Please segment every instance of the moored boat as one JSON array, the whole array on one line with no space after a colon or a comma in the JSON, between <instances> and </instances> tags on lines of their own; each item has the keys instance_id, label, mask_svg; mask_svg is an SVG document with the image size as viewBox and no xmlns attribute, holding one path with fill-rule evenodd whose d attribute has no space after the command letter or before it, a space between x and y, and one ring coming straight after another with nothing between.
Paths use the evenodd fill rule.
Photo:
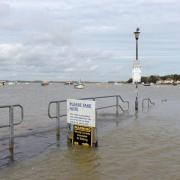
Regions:
<instances>
[{"instance_id":1,"label":"moored boat","mask_svg":"<svg viewBox=\"0 0 180 180\"><path fill-rule=\"evenodd\" d=\"M145 83L144 86L150 86L152 84L148 83Z\"/></svg>"},{"instance_id":2,"label":"moored boat","mask_svg":"<svg viewBox=\"0 0 180 180\"><path fill-rule=\"evenodd\" d=\"M73 85L73 82L72 81L68 81L63 84L65 85Z\"/></svg>"},{"instance_id":3,"label":"moored boat","mask_svg":"<svg viewBox=\"0 0 180 180\"><path fill-rule=\"evenodd\" d=\"M44 81L42 81L41 85L44 86L50 85L48 84L50 83L46 80Z\"/></svg>"},{"instance_id":4,"label":"moored boat","mask_svg":"<svg viewBox=\"0 0 180 180\"><path fill-rule=\"evenodd\" d=\"M81 83L83 82L79 82L75 84L74 87L74 88L79 89L84 89L85 88L85 84Z\"/></svg>"}]
</instances>

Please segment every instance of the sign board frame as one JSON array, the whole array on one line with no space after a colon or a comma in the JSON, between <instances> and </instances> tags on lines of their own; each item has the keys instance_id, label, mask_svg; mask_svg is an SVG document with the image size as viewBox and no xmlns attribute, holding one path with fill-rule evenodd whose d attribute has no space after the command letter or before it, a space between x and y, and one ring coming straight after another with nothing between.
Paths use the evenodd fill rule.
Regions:
<instances>
[{"instance_id":1,"label":"sign board frame","mask_svg":"<svg viewBox=\"0 0 180 180\"><path fill-rule=\"evenodd\" d=\"M67 99L67 123L75 125L78 125L92 127L96 127L96 123L95 106L95 101L91 100L81 100L71 99Z\"/></svg>"},{"instance_id":2,"label":"sign board frame","mask_svg":"<svg viewBox=\"0 0 180 180\"><path fill-rule=\"evenodd\" d=\"M67 99L67 119L68 129L72 139L72 144L87 145L92 147L95 136L94 137L94 132L96 128L96 116L95 101L91 100L81 100L71 99Z\"/></svg>"}]
</instances>

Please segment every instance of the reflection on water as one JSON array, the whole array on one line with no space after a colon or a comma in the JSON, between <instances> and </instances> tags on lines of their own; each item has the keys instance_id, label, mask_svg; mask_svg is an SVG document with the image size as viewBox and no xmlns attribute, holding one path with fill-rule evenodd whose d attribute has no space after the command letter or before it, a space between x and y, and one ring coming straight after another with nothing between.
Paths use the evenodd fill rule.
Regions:
<instances>
[{"instance_id":1,"label":"reflection on water","mask_svg":"<svg viewBox=\"0 0 180 180\"><path fill-rule=\"evenodd\" d=\"M139 106L139 113L134 113L134 99L133 86L124 86L116 87L110 86L103 89L99 86L91 85L79 93L73 89L67 89L63 86L56 85L48 88L47 91L42 93L38 99L39 87L35 86L29 87L22 87L21 92L28 91L37 101L36 105L30 111L28 115L29 122L23 126L34 129L38 132L26 137L20 137L16 139L16 160L15 162L0 170L0 180L12 180L27 179L39 180L74 179L124 179L132 180L157 179L180 179L180 122L179 120L180 114L179 110L180 100L179 86L173 87L168 86L164 87L140 87L140 103L143 98L150 97L156 104L155 106L143 111ZM92 92L97 95L121 94L126 99L130 101L131 107L131 112L118 115L120 116L116 117L115 110L98 111L98 148L91 148L79 146L75 146L67 145L66 140L66 128L61 128L61 137L58 147L56 142L55 131L50 131L40 132L36 125L44 122L44 126L39 126L40 130L56 124L50 120L47 121L45 111L47 107L47 102L53 99L74 96L81 95L81 97L90 96ZM1 168L4 161L7 163L7 160L1 160L2 156L6 156L4 149L9 141L5 140L0 142ZM24 103L26 107L29 106L28 97L19 97L19 100ZM37 108L42 102L45 103L40 109L40 115L35 114ZM55 88L60 89L62 93L60 97ZM42 94L46 95L46 100L43 100ZM39 122L33 123L32 117ZM51 99L51 92L56 92L56 97L54 93ZM21 128L16 130L21 133ZM29 88L33 91L32 94ZM161 100L166 99L166 101Z\"/></svg>"}]
</instances>

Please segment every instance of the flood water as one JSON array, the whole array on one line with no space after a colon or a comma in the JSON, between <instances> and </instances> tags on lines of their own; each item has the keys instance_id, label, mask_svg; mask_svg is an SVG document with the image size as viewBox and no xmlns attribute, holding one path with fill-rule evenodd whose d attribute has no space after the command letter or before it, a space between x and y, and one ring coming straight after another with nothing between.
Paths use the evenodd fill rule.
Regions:
<instances>
[{"instance_id":1,"label":"flood water","mask_svg":"<svg viewBox=\"0 0 180 180\"><path fill-rule=\"evenodd\" d=\"M21 104L24 108L24 122L15 128L15 161L11 162L8 157L8 128L0 129L0 180L17 180L21 179L28 180L52 180L63 179L67 180L92 179L96 180L103 179L141 180L148 179L176 180L180 179L180 102L180 86L139 86L139 113L134 113L135 85L88 84L85 89L80 90L72 88L74 86L66 86L62 84L51 84L43 88L40 84L19 84L15 86L8 86L0 88L0 106L11 104ZM122 111L117 118L114 108L98 111L97 123L98 139L98 148L91 148L80 146L74 146L67 144L66 118L61 118L61 134L60 141L56 141L55 127L56 123L54 119L49 119L47 111L49 102L55 100L61 100L69 98L76 98L100 96L105 96L108 95L121 95L123 99L130 101L130 108L129 112L122 113ZM0 108L0 125L8 124L8 111ZM116 99L110 98L109 99L97 100L97 107L114 104ZM142 99L147 98L148 96L156 105L142 109L141 105ZM17 110L15 118L19 120L19 111ZM61 111L65 111L66 106L64 105ZM125 110L126 105L120 102Z\"/></svg>"}]
</instances>

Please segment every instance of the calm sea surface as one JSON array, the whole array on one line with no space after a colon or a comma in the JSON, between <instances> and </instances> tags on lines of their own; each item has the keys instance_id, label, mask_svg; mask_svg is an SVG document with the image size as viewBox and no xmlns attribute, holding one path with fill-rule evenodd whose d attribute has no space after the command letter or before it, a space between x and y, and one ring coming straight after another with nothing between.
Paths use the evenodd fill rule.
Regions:
<instances>
[{"instance_id":1,"label":"calm sea surface","mask_svg":"<svg viewBox=\"0 0 180 180\"><path fill-rule=\"evenodd\" d=\"M62 84L51 84L43 88L40 84L19 84L15 86L0 87L0 106L11 104L21 104L24 108L24 122L15 128L15 160L13 163L8 160L8 129L0 129L0 180L54 180L61 179L65 180L96 179L108 180L112 179L133 180L142 180L146 179L151 180L176 180L180 179L180 86L153 86L147 87L143 86L139 86L139 113L134 113L134 102L136 93L135 86L129 85L88 84L85 89L81 90L75 89L71 86L66 86ZM121 113L116 117L114 108L99 111L97 120L98 140L99 147L95 148L91 148L79 146L72 146L67 144L66 118L61 118L61 137L60 141L56 141L55 129L56 121L48 118L47 110L49 102L55 100L61 100L69 98L77 98L99 96L104 96L106 95L121 95L123 99L130 101L130 109L128 113ZM8 124L8 111L0 108L0 125ZM149 97L156 105L142 110L141 104L142 100L142 99ZM97 107L114 104L116 99L111 98L97 101ZM19 120L19 111L15 110L15 119ZM64 105L60 111L65 112L66 106ZM124 108L126 108L125 104L121 103Z\"/></svg>"}]
</instances>

